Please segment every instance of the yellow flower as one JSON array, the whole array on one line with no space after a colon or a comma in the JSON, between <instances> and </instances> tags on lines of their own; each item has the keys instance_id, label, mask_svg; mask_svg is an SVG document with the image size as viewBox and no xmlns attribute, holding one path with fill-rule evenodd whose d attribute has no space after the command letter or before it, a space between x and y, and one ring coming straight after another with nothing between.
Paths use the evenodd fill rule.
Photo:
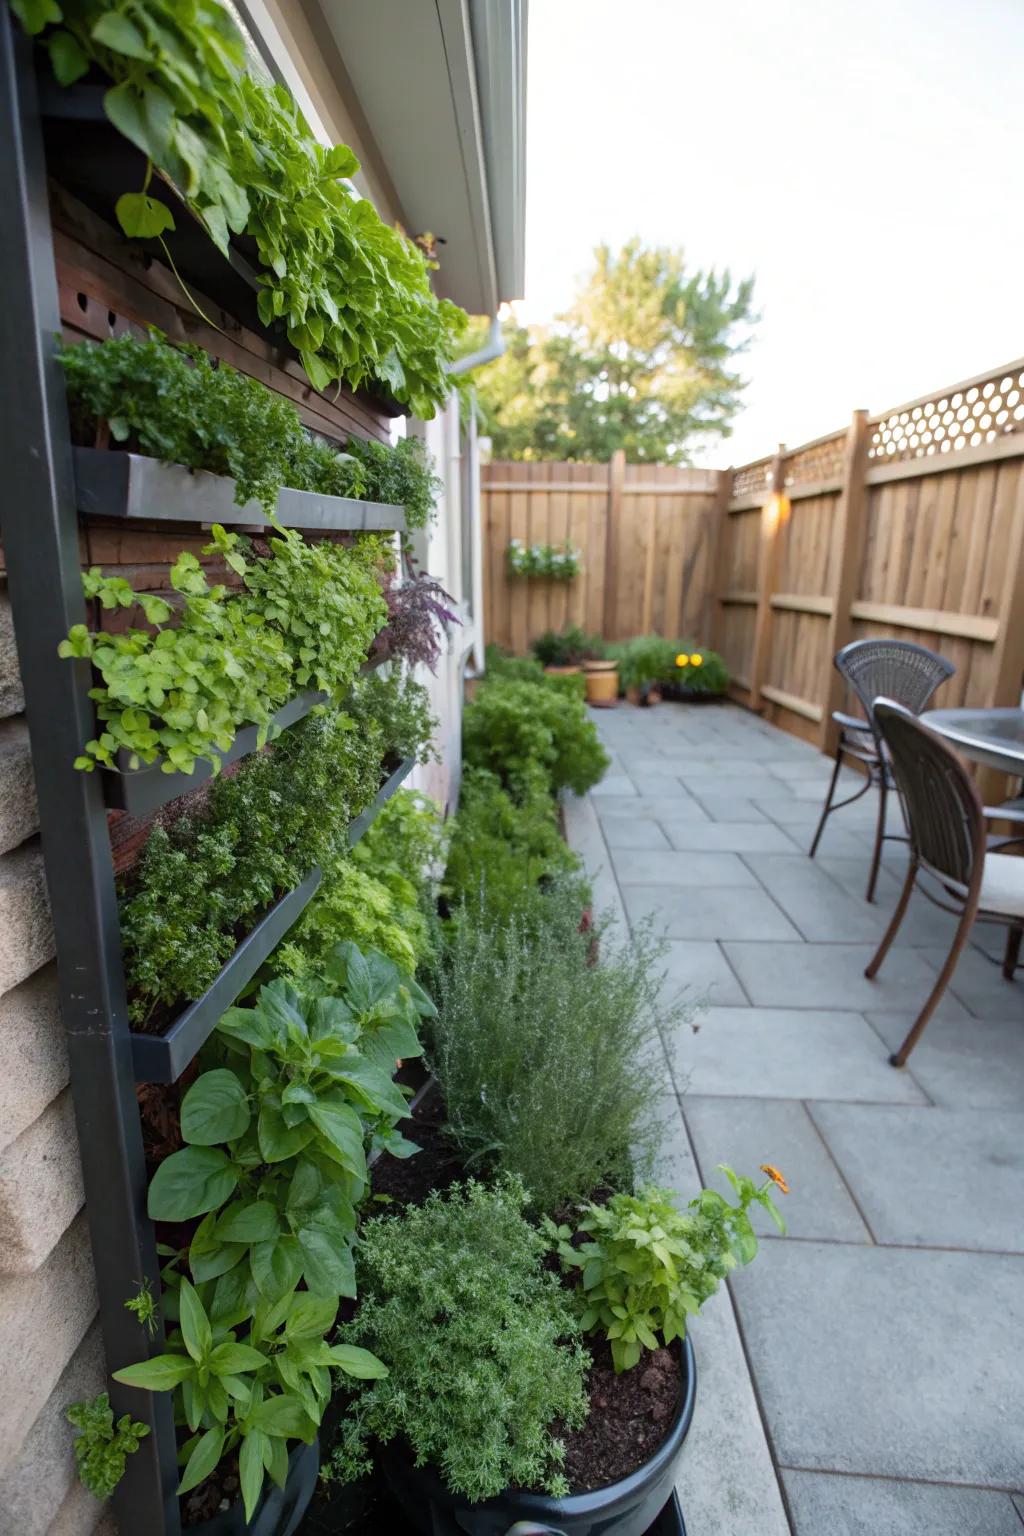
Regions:
<instances>
[{"instance_id":1,"label":"yellow flower","mask_svg":"<svg viewBox=\"0 0 1024 1536\"><path fill-rule=\"evenodd\" d=\"M689 659L692 666L699 667L702 663L703 659L702 655L696 653L691 655Z\"/></svg>"},{"instance_id":2,"label":"yellow flower","mask_svg":"<svg viewBox=\"0 0 1024 1536\"><path fill-rule=\"evenodd\" d=\"M772 1165L764 1164L759 1166L761 1170L771 1179L784 1194L788 1194L790 1191L789 1187L784 1177L778 1169Z\"/></svg>"},{"instance_id":3,"label":"yellow flower","mask_svg":"<svg viewBox=\"0 0 1024 1536\"><path fill-rule=\"evenodd\" d=\"M687 653L681 653L676 656L675 661L676 667L683 668L690 664L692 658Z\"/></svg>"}]
</instances>

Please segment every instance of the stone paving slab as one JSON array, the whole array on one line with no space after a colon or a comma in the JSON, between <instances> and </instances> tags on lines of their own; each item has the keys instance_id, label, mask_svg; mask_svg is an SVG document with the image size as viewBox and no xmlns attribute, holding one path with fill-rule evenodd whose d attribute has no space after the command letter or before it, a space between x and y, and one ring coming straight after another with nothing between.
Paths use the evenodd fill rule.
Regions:
<instances>
[{"instance_id":1,"label":"stone paving slab","mask_svg":"<svg viewBox=\"0 0 1024 1536\"><path fill-rule=\"evenodd\" d=\"M806 1107L791 1102L743 1098L706 1098L687 1093L682 1100L683 1115L697 1156L702 1181L731 1197L727 1179L715 1170L723 1162L759 1180L758 1168L766 1161L780 1170L790 1184L790 1193L776 1198L790 1237L852 1242L871 1242L871 1236ZM758 1207L751 1208L755 1230L767 1237L778 1237L777 1229L767 1212Z\"/></svg>"},{"instance_id":2,"label":"stone paving slab","mask_svg":"<svg viewBox=\"0 0 1024 1536\"><path fill-rule=\"evenodd\" d=\"M810 1105L810 1113L879 1242L1024 1253L1021 1191L1024 1187L1024 1110L911 1108L831 1103Z\"/></svg>"},{"instance_id":3,"label":"stone paving slab","mask_svg":"<svg viewBox=\"0 0 1024 1536\"><path fill-rule=\"evenodd\" d=\"M654 884L632 884L621 888L630 921L634 924L652 918L671 938L712 939L729 938L738 940L785 941L799 938L798 932L767 893L757 888L706 887L688 890Z\"/></svg>"},{"instance_id":4,"label":"stone paving slab","mask_svg":"<svg viewBox=\"0 0 1024 1536\"><path fill-rule=\"evenodd\" d=\"M848 893L832 879L828 872L798 853L780 854L752 854L745 855L747 864L763 887L770 893L804 938L811 941L870 942L877 944L885 930L886 918L874 907Z\"/></svg>"},{"instance_id":5,"label":"stone paving slab","mask_svg":"<svg viewBox=\"0 0 1024 1536\"><path fill-rule=\"evenodd\" d=\"M935 1105L966 1108L1016 1109L1024 1106L1024 1018L985 1020L952 1017L939 1011L931 1020L912 1053L908 1068ZM898 1049L916 1017L910 1012L884 1013L870 1012L866 1016L891 1051Z\"/></svg>"},{"instance_id":6,"label":"stone paving slab","mask_svg":"<svg viewBox=\"0 0 1024 1536\"><path fill-rule=\"evenodd\" d=\"M664 799L642 796L629 797L620 794L594 797L595 808L601 819L628 817L659 821L665 817L667 803ZM681 797L671 802L673 819L686 819L705 822L709 819L703 808L695 799Z\"/></svg>"},{"instance_id":7,"label":"stone paving slab","mask_svg":"<svg viewBox=\"0 0 1024 1536\"><path fill-rule=\"evenodd\" d=\"M1021 1370L1021 1338L1024 1333L1024 1257L833 1243L765 1242L755 1263L731 1282L742 1329L777 1458L785 1466L1013 1489L1024 1485L1024 1374Z\"/></svg>"},{"instance_id":8,"label":"stone paving slab","mask_svg":"<svg viewBox=\"0 0 1024 1536\"><path fill-rule=\"evenodd\" d=\"M876 951L876 945L829 943L776 943L768 953L762 944L732 941L726 934L724 946L728 958L754 1004L763 1006L821 1008L841 1003L843 1007L860 1011L919 1011L935 982L935 971L925 950L893 947L875 980L867 980L863 971ZM968 1012L949 992L939 1005L945 1014L966 1018Z\"/></svg>"},{"instance_id":9,"label":"stone paving slab","mask_svg":"<svg viewBox=\"0 0 1024 1536\"><path fill-rule=\"evenodd\" d=\"M663 851L648 849L614 849L610 855L615 873L621 885L663 885L680 889L723 887L741 887L757 890L760 883L745 862L736 853L724 852Z\"/></svg>"},{"instance_id":10,"label":"stone paving slab","mask_svg":"<svg viewBox=\"0 0 1024 1536\"><path fill-rule=\"evenodd\" d=\"M778 1099L819 1099L910 1104L928 1102L908 1071L900 1072L889 1066L888 1055L876 1032L859 1013L832 1010L712 1007L707 1011L697 1036L688 1032L668 1045L677 1076L688 1082L688 1093L720 1096Z\"/></svg>"},{"instance_id":11,"label":"stone paving slab","mask_svg":"<svg viewBox=\"0 0 1024 1536\"><path fill-rule=\"evenodd\" d=\"M661 825L654 821L616 815L601 818L601 826L609 850L620 849L668 849L671 845L669 839Z\"/></svg>"},{"instance_id":12,"label":"stone paving slab","mask_svg":"<svg viewBox=\"0 0 1024 1536\"><path fill-rule=\"evenodd\" d=\"M977 1018L999 1019L1016 1014L1024 1018L1024 987L1021 980L1022 973L1013 981L1004 980L999 966L976 948L968 946L960 957L950 983L950 992ZM922 948L915 951L932 964L937 973L948 956L948 948Z\"/></svg>"},{"instance_id":13,"label":"stone paving slab","mask_svg":"<svg viewBox=\"0 0 1024 1536\"><path fill-rule=\"evenodd\" d=\"M691 820L675 820L671 809L666 808L666 812L659 825L671 846L681 851L751 853L791 853L795 850L792 841L782 829L766 822L750 823L698 822Z\"/></svg>"},{"instance_id":14,"label":"stone paving slab","mask_svg":"<svg viewBox=\"0 0 1024 1536\"><path fill-rule=\"evenodd\" d=\"M669 941L667 951L662 963L666 971L665 993L670 999L682 993L705 1004L722 1005L746 1005L748 1000L726 959L720 945L712 941L697 941L677 940Z\"/></svg>"},{"instance_id":15,"label":"stone paving slab","mask_svg":"<svg viewBox=\"0 0 1024 1536\"><path fill-rule=\"evenodd\" d=\"M909 905L894 942L898 945L921 947L952 946L957 922L954 917L931 904L923 894L916 892L911 897ZM821 851L814 862L854 899L866 905L865 896L870 865L869 857L843 858ZM881 932L887 927L904 883L904 868L897 869L883 864L879 871L874 902L870 910L877 914Z\"/></svg>"},{"instance_id":16,"label":"stone paving slab","mask_svg":"<svg viewBox=\"0 0 1024 1536\"><path fill-rule=\"evenodd\" d=\"M706 818L714 821L736 823L751 823L768 822L772 819L748 797L740 794L729 794L722 792L700 794L697 801L706 814Z\"/></svg>"},{"instance_id":17,"label":"stone paving slab","mask_svg":"<svg viewBox=\"0 0 1024 1536\"><path fill-rule=\"evenodd\" d=\"M782 1473L796 1536L1020 1536L1024 1528L1015 1510L1013 1499L1003 1492L784 1469Z\"/></svg>"}]
</instances>

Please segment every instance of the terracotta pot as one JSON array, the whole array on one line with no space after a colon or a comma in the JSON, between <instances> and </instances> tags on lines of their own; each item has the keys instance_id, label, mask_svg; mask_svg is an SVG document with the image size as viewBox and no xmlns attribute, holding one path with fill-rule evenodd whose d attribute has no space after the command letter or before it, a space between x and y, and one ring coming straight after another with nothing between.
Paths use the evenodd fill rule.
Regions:
<instances>
[{"instance_id":1,"label":"terracotta pot","mask_svg":"<svg viewBox=\"0 0 1024 1536\"><path fill-rule=\"evenodd\" d=\"M655 687L651 687L648 692L647 697L647 701L648 705L654 705L662 702L662 694L659 688Z\"/></svg>"},{"instance_id":2,"label":"terracotta pot","mask_svg":"<svg viewBox=\"0 0 1024 1536\"><path fill-rule=\"evenodd\" d=\"M639 706L643 701L643 696L641 688L636 685L631 685L626 688L626 698L628 703Z\"/></svg>"},{"instance_id":3,"label":"terracotta pot","mask_svg":"<svg viewBox=\"0 0 1024 1536\"><path fill-rule=\"evenodd\" d=\"M609 707L615 704L618 698L618 675L616 665L612 663L599 670L592 670L589 664L585 669L586 702L596 707Z\"/></svg>"},{"instance_id":4,"label":"terracotta pot","mask_svg":"<svg viewBox=\"0 0 1024 1536\"><path fill-rule=\"evenodd\" d=\"M579 665L568 665L564 666L544 666L544 672L548 675L560 676L579 675L582 669Z\"/></svg>"}]
</instances>

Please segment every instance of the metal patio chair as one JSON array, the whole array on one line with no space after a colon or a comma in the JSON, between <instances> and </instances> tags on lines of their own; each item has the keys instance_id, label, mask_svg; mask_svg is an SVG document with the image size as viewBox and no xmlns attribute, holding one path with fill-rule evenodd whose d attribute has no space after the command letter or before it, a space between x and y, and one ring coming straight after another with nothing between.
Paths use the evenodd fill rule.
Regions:
<instances>
[{"instance_id":1,"label":"metal patio chair","mask_svg":"<svg viewBox=\"0 0 1024 1536\"><path fill-rule=\"evenodd\" d=\"M955 673L955 666L945 658L915 643L893 639L867 639L851 642L836 653L833 662L864 710L864 719L837 709L832 717L840 729L834 768L822 812L808 856L814 858L828 817L834 811L851 804L877 786L879 798L877 828L865 900L873 902L884 840L898 837L885 831L888 792L894 787L882 744L872 718L873 701L880 696L895 700L917 716L924 709L939 686ZM865 782L856 793L834 805L833 799L844 760L864 764Z\"/></svg>"},{"instance_id":2,"label":"metal patio chair","mask_svg":"<svg viewBox=\"0 0 1024 1536\"><path fill-rule=\"evenodd\" d=\"M903 1066L943 995L976 920L1002 923L1009 928L1002 974L1011 981L1018 964L1024 924L1024 858L986 850L986 813L966 766L950 744L919 721L911 711L889 699L876 699L873 714L902 804L909 834L910 858L906 879L888 928L864 975L872 979L878 972L900 927L915 885L934 904L960 918L950 952L923 1007L898 1050L888 1058L893 1066Z\"/></svg>"}]
</instances>

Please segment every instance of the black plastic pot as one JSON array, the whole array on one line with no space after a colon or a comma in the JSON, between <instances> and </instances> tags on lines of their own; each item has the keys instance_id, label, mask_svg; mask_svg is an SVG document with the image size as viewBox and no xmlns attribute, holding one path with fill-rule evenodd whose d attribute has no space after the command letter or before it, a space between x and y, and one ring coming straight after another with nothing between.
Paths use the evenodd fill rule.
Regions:
<instances>
[{"instance_id":1,"label":"black plastic pot","mask_svg":"<svg viewBox=\"0 0 1024 1536\"><path fill-rule=\"evenodd\" d=\"M692 1345L688 1337L682 1347L683 1381L681 1403L668 1436L649 1461L632 1474L606 1487L556 1500L546 1495L512 1490L497 1497L474 1504L451 1492L431 1467L415 1467L408 1446L397 1440L379 1449L379 1464L392 1496L414 1529L428 1536L594 1536L642 1536L672 1517L679 1505L672 1502L676 1466L691 1422L695 1403L696 1371ZM681 1528L681 1512L678 1526L661 1524L668 1533Z\"/></svg>"},{"instance_id":2,"label":"black plastic pot","mask_svg":"<svg viewBox=\"0 0 1024 1536\"><path fill-rule=\"evenodd\" d=\"M309 1504L315 1490L320 1464L320 1447L318 1438L311 1445L297 1444L289 1454L289 1470L284 1489L280 1489L268 1479L251 1523L246 1523L241 1499L236 1500L230 1507L189 1530L186 1536L293 1536Z\"/></svg>"}]
</instances>

